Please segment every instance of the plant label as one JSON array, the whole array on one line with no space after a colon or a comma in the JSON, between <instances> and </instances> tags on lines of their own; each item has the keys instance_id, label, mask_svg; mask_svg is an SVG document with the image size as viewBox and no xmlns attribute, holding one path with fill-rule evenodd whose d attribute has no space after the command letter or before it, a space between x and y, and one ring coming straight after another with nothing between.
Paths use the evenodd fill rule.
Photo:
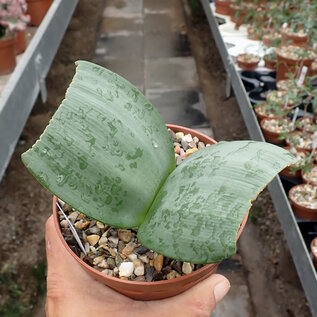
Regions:
<instances>
[{"instance_id":1,"label":"plant label","mask_svg":"<svg viewBox=\"0 0 317 317\"><path fill-rule=\"evenodd\" d=\"M297 81L297 85L300 86L302 86L304 82L308 69L308 67L304 66L303 66L301 70L300 76L299 77Z\"/></svg>"}]
</instances>

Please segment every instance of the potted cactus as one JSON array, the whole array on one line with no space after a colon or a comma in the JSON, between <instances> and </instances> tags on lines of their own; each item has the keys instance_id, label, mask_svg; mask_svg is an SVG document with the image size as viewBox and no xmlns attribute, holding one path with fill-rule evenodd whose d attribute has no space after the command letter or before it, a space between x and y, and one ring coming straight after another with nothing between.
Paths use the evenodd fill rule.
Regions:
<instances>
[{"instance_id":1,"label":"potted cactus","mask_svg":"<svg viewBox=\"0 0 317 317\"><path fill-rule=\"evenodd\" d=\"M6 74L12 72L15 67L16 63L16 45L17 39L20 39L18 49L21 49L21 45L20 43L21 41L23 46L23 35L25 37L25 33L23 33L30 18L25 14L25 0L4 0L0 2L0 74ZM17 32L17 35L14 33Z\"/></svg>"},{"instance_id":2,"label":"potted cactus","mask_svg":"<svg viewBox=\"0 0 317 317\"><path fill-rule=\"evenodd\" d=\"M59 206L55 197L53 204L56 227L65 247L88 272L103 283L130 297L140 299L156 299L178 294L214 272L219 262L235 253L236 241L246 221L251 202L273 177L281 170L297 160L291 153L273 145L254 141L216 142L196 132L173 126L176 139L172 139L170 134L156 109L133 85L115 73L89 62L78 61L76 73L63 101L40 138L22 157L23 162L40 183L58 197ZM66 217L74 223L75 229L86 230L80 238L88 242L78 254L66 244L62 229L66 229ZM168 275L173 267L172 279L146 282L140 278L145 267L153 271ZM108 257L98 254L87 263L86 253L98 251L106 245ZM116 263L116 257L119 263L117 278L114 272L100 272L100 263L107 270ZM180 276L175 267L181 260L185 276ZM168 264L170 271L162 272L165 258L172 259ZM185 155L186 159L176 167L177 157ZM180 133L187 136L185 145L183 138L178 139ZM117 228L118 234L110 233L110 228ZM199 139L211 146L201 145ZM132 255L135 248L139 248L137 254ZM180 140L183 150L175 141Z\"/></svg>"}]
</instances>

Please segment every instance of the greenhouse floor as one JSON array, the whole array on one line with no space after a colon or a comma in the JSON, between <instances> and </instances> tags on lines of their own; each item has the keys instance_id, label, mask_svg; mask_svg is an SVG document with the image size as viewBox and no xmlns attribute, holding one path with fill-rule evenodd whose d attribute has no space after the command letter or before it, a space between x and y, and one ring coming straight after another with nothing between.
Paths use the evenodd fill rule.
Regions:
<instances>
[{"instance_id":1,"label":"greenhouse floor","mask_svg":"<svg viewBox=\"0 0 317 317\"><path fill-rule=\"evenodd\" d=\"M61 101L74 72L74 62L78 59L89 59L120 74L141 89L159 110L165 122L183 125L200 130L218 140L244 139L248 138L235 98L225 99L225 81L224 70L217 50L210 36L209 28L201 12L199 1L175 0L111 0L94 2L81 0L77 8L51 69L48 79L48 102L44 105L37 103L29 119L5 176L0 186L0 206L3 216L0 228L1 251L0 262L15 266L20 276L12 276L13 280L25 294L20 300L35 306L30 316L44 317L44 299L39 289L43 289L44 277L42 268L45 262L44 235L44 222L51 212L51 195L35 182L20 162L20 154L30 147L38 137ZM239 245L237 255L221 264L218 271L231 281L231 289L223 301L218 304L212 316L219 317L310 316L299 282L271 202L266 191L256 203ZM36 305L36 297L40 299Z\"/></svg>"}]
</instances>

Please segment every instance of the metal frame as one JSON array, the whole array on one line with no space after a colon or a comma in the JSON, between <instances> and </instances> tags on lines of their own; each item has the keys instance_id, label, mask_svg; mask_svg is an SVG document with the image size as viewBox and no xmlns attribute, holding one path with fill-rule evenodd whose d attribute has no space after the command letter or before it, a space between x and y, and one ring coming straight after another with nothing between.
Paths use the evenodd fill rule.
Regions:
<instances>
[{"instance_id":1,"label":"metal frame","mask_svg":"<svg viewBox=\"0 0 317 317\"><path fill-rule=\"evenodd\" d=\"M306 246L290 204L279 177L276 177L268 187L280 222L283 230L300 279L313 316L317 317L317 274ZM201 0L207 19L217 46L222 58L227 74L227 83L231 84L233 89L249 134L253 140L264 141L264 138L243 84L229 54L218 27L217 21L212 11L209 0Z\"/></svg>"},{"instance_id":2,"label":"metal frame","mask_svg":"<svg viewBox=\"0 0 317 317\"><path fill-rule=\"evenodd\" d=\"M0 97L0 182L4 174L6 168L14 151L17 142L31 111L39 93L41 90L42 99L46 99L45 77L46 77L58 48L77 4L79 0L54 0L49 10L28 46L26 50L6 84Z\"/></svg>"}]
</instances>

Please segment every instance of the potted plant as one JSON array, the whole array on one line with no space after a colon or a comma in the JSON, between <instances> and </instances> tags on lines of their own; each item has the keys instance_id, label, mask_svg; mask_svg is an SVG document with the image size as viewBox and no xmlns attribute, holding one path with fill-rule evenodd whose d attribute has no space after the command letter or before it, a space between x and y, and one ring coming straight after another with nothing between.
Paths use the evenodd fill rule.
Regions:
<instances>
[{"instance_id":1,"label":"potted plant","mask_svg":"<svg viewBox=\"0 0 317 317\"><path fill-rule=\"evenodd\" d=\"M15 31L17 31L18 37L23 39L23 30L25 30L26 24L29 20L28 16L24 14L24 6L25 4L23 0L4 0L0 2L0 75L10 73L14 70L16 63L16 46Z\"/></svg>"},{"instance_id":2,"label":"potted plant","mask_svg":"<svg viewBox=\"0 0 317 317\"><path fill-rule=\"evenodd\" d=\"M291 188L289 192L289 197L291 201L294 212L300 217L304 219L313 220L317 220L317 186L309 184L300 184Z\"/></svg>"},{"instance_id":3,"label":"potted plant","mask_svg":"<svg viewBox=\"0 0 317 317\"><path fill-rule=\"evenodd\" d=\"M277 66L277 60L276 53L274 52L266 54L265 54L263 58L265 63L265 67L271 69L275 70Z\"/></svg>"},{"instance_id":4,"label":"potted plant","mask_svg":"<svg viewBox=\"0 0 317 317\"><path fill-rule=\"evenodd\" d=\"M269 118L281 118L285 117L288 113L288 111L284 109L278 104L274 103L263 102L254 106L254 110L258 119L259 123L262 119Z\"/></svg>"},{"instance_id":5,"label":"potted plant","mask_svg":"<svg viewBox=\"0 0 317 317\"><path fill-rule=\"evenodd\" d=\"M309 133L314 133L316 130L317 132L317 125L314 121L312 117L308 116L304 116L296 120L295 124L297 129L301 131Z\"/></svg>"},{"instance_id":6,"label":"potted plant","mask_svg":"<svg viewBox=\"0 0 317 317\"><path fill-rule=\"evenodd\" d=\"M239 54L236 58L237 63L240 68L244 70L251 70L256 69L260 61L260 57L258 55L247 53L242 53L244 54Z\"/></svg>"},{"instance_id":7,"label":"potted plant","mask_svg":"<svg viewBox=\"0 0 317 317\"><path fill-rule=\"evenodd\" d=\"M260 123L261 128L265 139L267 139L265 140L274 144L283 144L284 140L283 136L286 134L295 130L294 126L289 118L264 118Z\"/></svg>"},{"instance_id":8,"label":"potted plant","mask_svg":"<svg viewBox=\"0 0 317 317\"><path fill-rule=\"evenodd\" d=\"M35 26L39 26L45 16L53 1L54 0L27 0L28 7L27 8L27 12L30 16L31 17L30 24Z\"/></svg>"},{"instance_id":9,"label":"potted plant","mask_svg":"<svg viewBox=\"0 0 317 317\"><path fill-rule=\"evenodd\" d=\"M315 237L312 241L310 247L313 259L313 262L316 268L317 268L317 237Z\"/></svg>"},{"instance_id":10,"label":"potted plant","mask_svg":"<svg viewBox=\"0 0 317 317\"><path fill-rule=\"evenodd\" d=\"M306 171L302 171L302 178L305 184L306 183L311 184L317 186L317 165L313 165L310 169Z\"/></svg>"},{"instance_id":11,"label":"potted plant","mask_svg":"<svg viewBox=\"0 0 317 317\"><path fill-rule=\"evenodd\" d=\"M229 15L230 13L230 0L215 0L215 3L216 13L224 15Z\"/></svg>"},{"instance_id":12,"label":"potted plant","mask_svg":"<svg viewBox=\"0 0 317 317\"><path fill-rule=\"evenodd\" d=\"M156 109L133 85L115 73L89 62L78 61L76 73L63 101L40 138L22 157L23 162L40 183L70 207L96 223L97 230L110 226L118 228L128 236L137 231L137 239L142 246L155 252L153 266L156 271L160 271L165 257L184 262L186 275L164 281L153 282L133 281L127 272L132 269L131 262L138 267L142 267L141 258L129 257L136 245L129 245L128 250L116 251L108 249L109 254L115 257L118 252L124 254L119 270L119 278L102 273L87 264L68 247L69 251L88 273L107 285L130 297L140 299L155 299L178 294L214 272L218 262L235 253L237 234L245 223L250 203L271 179L281 170L297 160L289 152L266 143L249 141L223 142L205 147L194 138L202 138L198 133L171 126L183 149L178 144L174 146L172 138ZM89 249L93 251L102 236L86 237ZM62 235L56 208L55 200L53 204L57 229L66 248L66 242ZM112 238L106 234L103 242L109 241L115 246L120 242L111 234ZM176 167L176 155L188 157ZM94 259L91 265L96 266L105 259ZM196 265L201 265L211 263L192 272ZM77 226L82 228L86 219ZM208 143L213 141L202 136ZM244 184L240 179L249 179ZM183 139L183 130L185 135L192 134ZM96 234L90 231L89 235Z\"/></svg>"},{"instance_id":13,"label":"potted plant","mask_svg":"<svg viewBox=\"0 0 317 317\"><path fill-rule=\"evenodd\" d=\"M282 39L282 44L285 45L291 45L305 47L307 46L309 42L309 38L307 33L301 28L296 30L296 29L289 27L285 28L281 28Z\"/></svg>"},{"instance_id":14,"label":"potted plant","mask_svg":"<svg viewBox=\"0 0 317 317\"><path fill-rule=\"evenodd\" d=\"M289 151L299 160L296 163L282 170L280 173L282 175L289 178L300 178L301 176L301 171L307 164L307 160L309 156L309 152L301 150L297 150L297 149L293 147L287 146L288 147L284 147L284 149Z\"/></svg>"},{"instance_id":15,"label":"potted plant","mask_svg":"<svg viewBox=\"0 0 317 317\"><path fill-rule=\"evenodd\" d=\"M299 131L295 131L293 132L288 134L287 138L286 136L286 141L287 145L294 147L299 150L311 151L312 149L312 135L309 133Z\"/></svg>"},{"instance_id":16,"label":"potted plant","mask_svg":"<svg viewBox=\"0 0 317 317\"><path fill-rule=\"evenodd\" d=\"M281 34L277 32L270 32L267 34L263 35L262 40L264 45L268 47L278 47L280 45L281 41Z\"/></svg>"},{"instance_id":17,"label":"potted plant","mask_svg":"<svg viewBox=\"0 0 317 317\"><path fill-rule=\"evenodd\" d=\"M269 103L278 105L285 110L291 110L294 106L294 104L298 101L297 98L297 91L288 91L278 90L274 90L267 93L266 98L267 102Z\"/></svg>"}]
</instances>

